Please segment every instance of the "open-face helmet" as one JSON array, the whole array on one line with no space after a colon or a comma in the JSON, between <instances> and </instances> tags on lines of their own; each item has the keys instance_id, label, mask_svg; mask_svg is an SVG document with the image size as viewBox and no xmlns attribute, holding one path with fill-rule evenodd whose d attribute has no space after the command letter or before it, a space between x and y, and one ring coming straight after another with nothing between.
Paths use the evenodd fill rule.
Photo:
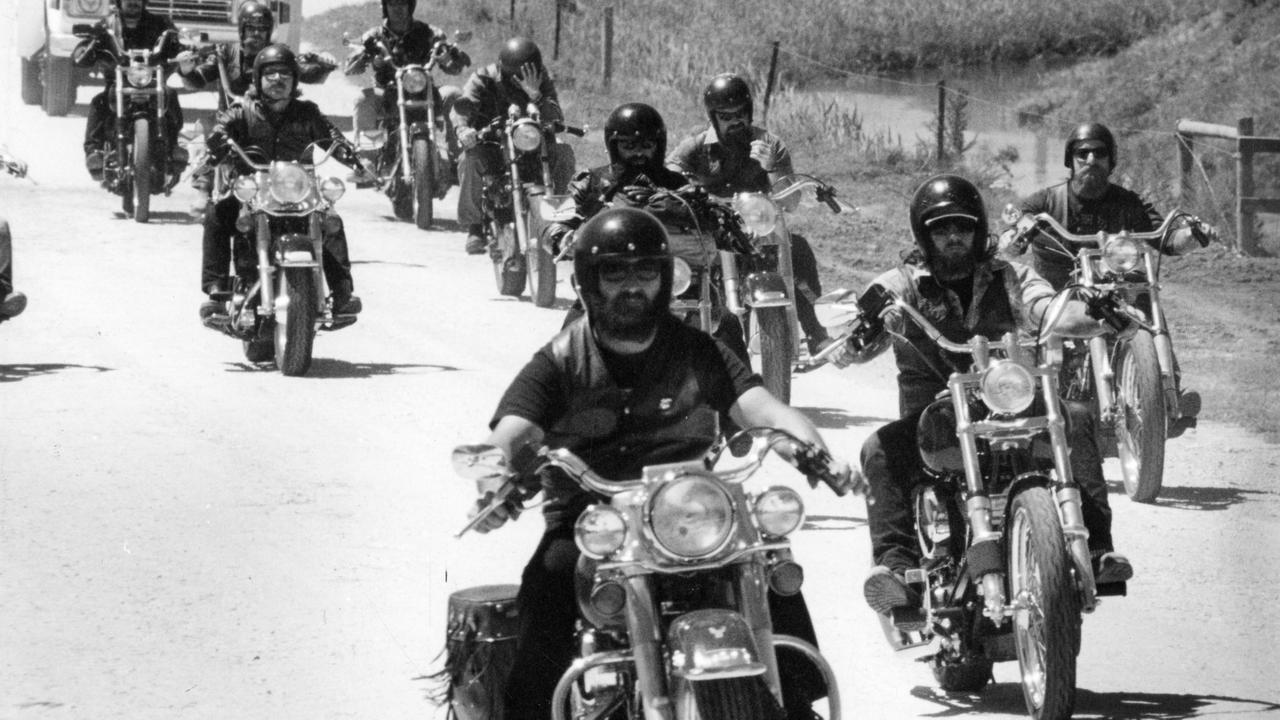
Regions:
<instances>
[{"instance_id":1,"label":"open-face helmet","mask_svg":"<svg viewBox=\"0 0 1280 720\"><path fill-rule=\"evenodd\" d=\"M670 303L673 280L674 262L670 250L666 229L656 217L645 211L630 207L616 207L601 211L581 226L576 233L573 259L575 283L589 312L603 297L600 289L599 266L607 260L636 260L649 258L660 260L662 269L660 290L655 302L656 306L665 310Z\"/></svg>"},{"instance_id":2,"label":"open-face helmet","mask_svg":"<svg viewBox=\"0 0 1280 720\"><path fill-rule=\"evenodd\" d=\"M275 27L274 15L269 6L257 0L248 0L239 6L238 23L239 38L243 41L246 28L250 27L265 29L269 38Z\"/></svg>"},{"instance_id":3,"label":"open-face helmet","mask_svg":"<svg viewBox=\"0 0 1280 720\"><path fill-rule=\"evenodd\" d=\"M295 89L299 73L299 68L295 53L286 45L278 43L268 46L259 52L254 59L253 70L253 83L258 92L262 92L261 82L263 74L268 66L283 66L287 68L294 79Z\"/></svg>"},{"instance_id":4,"label":"open-face helmet","mask_svg":"<svg viewBox=\"0 0 1280 720\"><path fill-rule=\"evenodd\" d=\"M1064 166L1072 168L1072 156L1075 146L1086 141L1094 141L1103 143L1107 150L1111 161L1111 168L1115 167L1117 159L1117 145L1113 134L1106 126L1099 123L1083 123L1074 128L1067 137L1064 148Z\"/></svg>"},{"instance_id":5,"label":"open-face helmet","mask_svg":"<svg viewBox=\"0 0 1280 720\"><path fill-rule=\"evenodd\" d=\"M408 4L409 14L412 16L416 8L416 0L402 0ZM385 20L388 16L387 9L388 0L381 0L380 6L381 5L382 16Z\"/></svg>"},{"instance_id":6,"label":"open-face helmet","mask_svg":"<svg viewBox=\"0 0 1280 720\"><path fill-rule=\"evenodd\" d=\"M666 154L667 133L664 121L659 112L650 105L632 102L621 105L614 109L606 121L604 128L605 142L610 162L616 164L621 162L617 141L624 139L645 140L653 140L657 145L653 158L656 163L661 163Z\"/></svg>"},{"instance_id":7,"label":"open-face helmet","mask_svg":"<svg viewBox=\"0 0 1280 720\"><path fill-rule=\"evenodd\" d=\"M724 73L714 77L705 89L703 95L703 103L709 120L716 127L715 111L739 108L745 108L748 125L753 121L753 101L750 87L744 79L737 75L729 73Z\"/></svg>"},{"instance_id":8,"label":"open-face helmet","mask_svg":"<svg viewBox=\"0 0 1280 720\"><path fill-rule=\"evenodd\" d=\"M503 73L507 75L515 75L525 64L532 63L539 68L543 67L540 49L534 41L524 37L513 37L505 42L499 53L499 64Z\"/></svg>"},{"instance_id":9,"label":"open-face helmet","mask_svg":"<svg viewBox=\"0 0 1280 720\"><path fill-rule=\"evenodd\" d=\"M934 251L929 225L945 218L965 218L976 224L972 251L975 261L983 258L988 250L988 221L984 202L978 189L973 183L957 175L941 174L928 179L916 190L909 207L909 219L913 240L927 262L931 262Z\"/></svg>"}]
</instances>

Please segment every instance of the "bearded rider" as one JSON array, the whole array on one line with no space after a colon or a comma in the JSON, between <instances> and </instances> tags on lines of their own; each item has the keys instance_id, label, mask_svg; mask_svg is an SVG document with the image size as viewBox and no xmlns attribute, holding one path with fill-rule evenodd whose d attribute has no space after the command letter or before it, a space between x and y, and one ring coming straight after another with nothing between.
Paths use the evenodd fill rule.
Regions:
<instances>
[{"instance_id":1,"label":"bearded rider","mask_svg":"<svg viewBox=\"0 0 1280 720\"><path fill-rule=\"evenodd\" d=\"M270 43L276 20L269 6L257 0L247 0L238 9L238 32L240 41L238 45L221 44L190 72L183 75L184 83L188 90L197 91L219 87L221 83L220 59L226 74L227 86L220 89L224 95L219 98L219 108L226 110L228 94L237 100L245 95L253 85L252 67L258 53ZM299 71L298 82L305 84L321 84L337 66L336 60L328 53L296 53ZM192 184L198 192L197 200L192 204L192 214L203 213L209 203L213 180L213 167L207 162L193 171Z\"/></svg>"},{"instance_id":2,"label":"bearded rider","mask_svg":"<svg viewBox=\"0 0 1280 720\"><path fill-rule=\"evenodd\" d=\"M91 35L78 43L72 54L73 62L80 67L100 67L106 79L105 89L91 100L85 130L84 147L86 167L94 181L102 181L105 162L104 145L115 130L115 59L112 54L113 43L110 38L109 17L95 25ZM115 0L115 13L120 23L122 50L160 48L154 59L165 62L176 59L181 49L175 26L169 18L146 10L146 0ZM166 113L164 130L170 150L170 162L180 173L188 161L188 151L177 142L183 121L177 94L172 88L165 88ZM179 74L186 74L194 68L194 60L189 57L179 62Z\"/></svg>"},{"instance_id":3,"label":"bearded rider","mask_svg":"<svg viewBox=\"0 0 1280 720\"><path fill-rule=\"evenodd\" d=\"M781 139L764 129L753 125L753 102L750 87L740 76L722 73L711 80L702 97L710 126L682 141L667 159L667 165L704 187L713 195L727 198L738 192L770 193L774 181L794 172L790 152ZM807 239L798 234L791 233L792 264L796 291L795 305L798 320L807 338L807 345L811 354L816 354L829 345L831 340L824 326L818 320L812 304L822 293L816 258ZM789 210L800 199L796 197L783 205Z\"/></svg>"},{"instance_id":4,"label":"bearded rider","mask_svg":"<svg viewBox=\"0 0 1280 720\"><path fill-rule=\"evenodd\" d=\"M512 104L524 109L531 104L536 105L542 122L563 121L563 115L553 79L543 63L540 50L533 40L515 36L504 43L496 62L475 70L465 84L450 116L461 154L458 162L459 192L457 214L458 222L468 228L465 249L468 254L483 254L486 250L483 224L485 220L482 209L483 175L499 175L503 169L503 150L493 143L480 143L479 132L496 118L504 117ZM564 194L574 168L574 155L571 147L547 137L554 194Z\"/></svg>"},{"instance_id":5,"label":"bearded rider","mask_svg":"<svg viewBox=\"0 0 1280 720\"><path fill-rule=\"evenodd\" d=\"M373 67L375 88L365 88L357 109L373 103L381 104L377 112L387 133L387 141L382 148L383 158L393 163L399 152L399 113L395 88L395 66L429 63L435 56L437 43L448 40L443 32L413 17L417 0L381 0L383 23L365 32L360 41L364 48L348 58L345 70L346 75L358 75ZM448 75L458 75L472 63L467 53L451 45L443 45L443 54L437 58L437 68ZM446 118L460 91L455 85L433 87L436 118ZM393 55L389 60L379 47L380 42ZM425 110L409 109L414 113L420 113L423 121L426 117ZM449 140L452 152L455 141L450 131Z\"/></svg>"},{"instance_id":6,"label":"bearded rider","mask_svg":"<svg viewBox=\"0 0 1280 720\"><path fill-rule=\"evenodd\" d=\"M825 447L813 424L802 414L772 397L738 357L707 335L680 323L666 308L671 298L673 264L664 227L651 213L622 206L601 211L578 230L574 253L574 274L588 310L535 354L504 394L491 421L488 441L514 459L527 455L528 448L544 445L572 450L605 478L639 478L643 466L697 459L717 440L715 417L730 417L743 427L779 427L818 447ZM576 606L573 571L579 554L573 534L575 519L591 502L601 502L557 470L543 475L545 533L523 573L517 603L519 627L515 657L504 702L505 720L547 720L554 686L573 659ZM822 682L807 663L781 653L780 668L789 718L812 718L808 703L824 695ZM784 597L768 593L775 630L816 641L803 596ZM503 525L514 513L514 507L503 506L476 526L484 533ZM832 463L841 483L848 483L850 470L842 460ZM601 431L602 412L618 420Z\"/></svg>"},{"instance_id":7,"label":"bearded rider","mask_svg":"<svg viewBox=\"0 0 1280 720\"><path fill-rule=\"evenodd\" d=\"M1163 216L1138 194L1110 181L1118 159L1116 139L1107 127L1097 123L1084 123L1072 129L1065 143L1063 163L1071 171L1067 182L1038 191L1018 203L1019 212L1026 214L1047 213L1074 234L1114 233L1124 230L1132 232L1151 232L1163 222ZM1073 259L1056 250L1056 244L1032 243L1032 267L1057 290L1069 284L1074 265ZM1181 390L1180 371L1174 358L1175 382L1179 390L1182 418L1170 427L1171 436L1175 436L1194 424L1201 402L1198 392ZM1176 229L1163 249L1166 254L1181 255L1202 244L1195 239L1190 227ZM1082 249L1077 243L1059 238L1063 245L1074 255ZM1219 237L1215 227L1204 225L1205 238L1212 239ZM1149 301L1144 309L1149 311Z\"/></svg>"},{"instance_id":8,"label":"bearded rider","mask_svg":"<svg viewBox=\"0 0 1280 720\"><path fill-rule=\"evenodd\" d=\"M361 168L355 149L337 128L333 126L315 104L298 98L297 85L298 69L294 53L284 44L274 44L260 51L254 60L253 85L242 103L220 113L207 141L211 155L220 162L231 152L227 139L233 140L244 149L257 148L271 161L310 161L302 153L313 143L334 148L333 158L353 168ZM242 203L232 194L216 203L204 222L201 288L210 297L200 307L200 317L204 319L221 312L230 289L228 270L232 257L232 240L238 238L234 228ZM325 234L323 245L323 269L333 296L333 313L338 314L357 314L363 308L360 299L354 295L345 231L341 224L336 232ZM236 252L238 258L253 258L247 245Z\"/></svg>"},{"instance_id":9,"label":"bearded rider","mask_svg":"<svg viewBox=\"0 0 1280 720\"><path fill-rule=\"evenodd\" d=\"M916 248L900 267L881 274L872 282L921 311L951 342L964 343L974 336L1001 337L1007 332L1036 333L1055 290L1030 267L998 258L990 250L986 207L976 186L955 175L938 175L921 184L910 203L909 220ZM917 443L918 423L923 412L945 388L950 360L915 324L899 317L892 309L883 324L894 330L893 348L898 370L900 419L883 426L868 438L861 451L862 471L869 486L867 501L874 567L863 584L866 601L877 613L886 614L896 607L918 607L922 599L903 579L906 570L922 566L911 506L912 488L924 479ZM1084 403L1063 401L1068 417L1071 471L1081 490L1081 505L1098 585L1127 581L1134 574L1128 559L1114 551L1107 491L1090 408ZM1056 332L1067 337L1092 337L1108 329L1088 316L1084 302L1070 301ZM839 366L870 360L884 349L885 342L856 345L851 342L837 350L831 360Z\"/></svg>"}]
</instances>

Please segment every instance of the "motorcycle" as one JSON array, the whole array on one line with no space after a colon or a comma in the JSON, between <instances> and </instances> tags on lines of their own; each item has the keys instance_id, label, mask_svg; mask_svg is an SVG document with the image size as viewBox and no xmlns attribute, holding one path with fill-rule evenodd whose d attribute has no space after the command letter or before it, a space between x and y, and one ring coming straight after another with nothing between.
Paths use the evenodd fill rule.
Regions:
<instances>
[{"instance_id":1,"label":"motorcycle","mask_svg":"<svg viewBox=\"0 0 1280 720\"><path fill-rule=\"evenodd\" d=\"M172 152L165 129L169 109L166 99L166 63L160 60L160 49L173 35L164 33L154 49L124 49L117 17L112 15L113 30L105 35L111 45L105 51L113 57L115 80L109 101L115 113L115 134L107 139L104 148L103 186L122 197L122 211L140 223L148 222L150 215L150 199L153 194L168 194L180 179L186 163L171 161ZM78 37L89 38L97 33L93 25L76 25L73 30Z\"/></svg>"},{"instance_id":2,"label":"motorcycle","mask_svg":"<svg viewBox=\"0 0 1280 720\"><path fill-rule=\"evenodd\" d=\"M783 703L775 649L789 648L813 663L825 680L831 720L840 718L840 698L833 672L816 647L801 638L772 633L767 591L791 596L800 590L804 572L793 560L788 537L803 522L803 504L798 492L784 485L749 491L745 483L777 448L787 444L795 454L793 464L809 477L822 479L840 495L847 491L829 470L830 456L780 430L756 428L740 432L730 444L745 461L737 467L714 470L722 445L696 461L645 467L641 478L615 481L599 476L569 450L540 448L533 463L539 469L555 467L603 500L588 507L576 521L575 538L582 555L578 564L579 657L559 679L552 700L552 719L617 717L680 720L695 718L773 719ZM491 503L464 528L463 533L510 499L528 499L530 478L512 471L502 451L489 445L457 447L452 456L457 474L470 478L507 478ZM469 720L491 717L460 706L451 692L453 710Z\"/></svg>"},{"instance_id":3,"label":"motorcycle","mask_svg":"<svg viewBox=\"0 0 1280 720\"><path fill-rule=\"evenodd\" d=\"M990 681L993 662L1017 660L1028 714L1037 720L1070 718L1075 700L1076 661L1081 642L1082 614L1096 610L1100 596L1125 594L1124 583L1096 585L1081 508L1080 491L1071 472L1066 415L1057 390L1063 339L1051 334L1074 291L1061 292L1050 305L1039 338L1021 339L1012 332L995 342L978 335L966 343L951 342L918 310L878 286L849 303L852 293L836 290L831 300L852 318L848 333L837 342L860 348L877 348L902 332L883 319L890 310L901 313L902 322L913 322L942 350L969 360L952 360L946 389L920 416L918 445L925 479L914 489L912 503L923 566L906 571L905 580L922 597L922 606L896 608L881 619L888 642L896 651L938 642L938 651L927 658L937 682L945 691L978 692Z\"/></svg>"},{"instance_id":4,"label":"motorcycle","mask_svg":"<svg viewBox=\"0 0 1280 720\"><path fill-rule=\"evenodd\" d=\"M1164 248L1174 230L1186 223L1203 247L1209 243L1198 217L1176 210L1169 214L1158 229L1144 233L1100 233L1092 235L1071 234L1049 214L1022 215L1011 207L1004 211L1012 232L1002 243L1010 253L1022 254L1032 241L1074 259L1073 283L1113 294L1119 303L1116 312L1122 312L1140 326L1125 339L1100 337L1089 340L1085 349L1067 354L1064 372L1066 397L1096 405L1100 429L1114 437L1102 437L1102 447L1119 458L1127 496L1138 502L1153 502L1161 491L1164 465L1164 448L1170 425L1183 417L1175 376L1172 344L1161 300L1159 274ZM1081 249L1074 254L1062 241L1075 242Z\"/></svg>"},{"instance_id":5,"label":"motorcycle","mask_svg":"<svg viewBox=\"0 0 1280 720\"><path fill-rule=\"evenodd\" d=\"M356 109L354 135L362 156L371 161L380 180L379 187L389 183L394 215L401 220L414 220L420 229L429 229L433 221L434 201L443 198L452 182L449 162L444 150L447 146L444 118L437 117L435 103L438 92L431 73L443 57L447 57L458 44L469 39L472 34L456 31L451 41L440 40L434 46L427 64L396 64L396 55L380 40L373 41L379 54L395 67L394 88L381 88L380 92L395 92L398 113L396 153L393 160L384 149L388 141L387 118L379 117L371 129L361 126L362 117L370 114ZM345 39L345 44L353 50L366 51L365 44Z\"/></svg>"},{"instance_id":6,"label":"motorcycle","mask_svg":"<svg viewBox=\"0 0 1280 720\"><path fill-rule=\"evenodd\" d=\"M333 207L345 192L345 185L339 178L317 178L314 168L330 156L332 149L310 165L297 162L260 162L229 138L228 145L250 171L236 177L231 190L243 205L235 226L240 235L236 242L236 277L223 314L215 314L204 320L205 326L241 340L247 361L258 363L272 360L284 376L305 375L311 364L313 343L317 330L335 331L356 323L357 315L334 314L323 271L324 233L336 232L342 225ZM251 242L256 264L244 256Z\"/></svg>"},{"instance_id":7,"label":"motorcycle","mask_svg":"<svg viewBox=\"0 0 1280 720\"><path fill-rule=\"evenodd\" d=\"M587 130L557 121L543 121L536 105L531 103L523 110L516 104L510 105L506 114L495 119L478 132L479 142L501 146L504 162L503 173L482 176L481 210L485 218L484 229L498 292L503 295L519 297L528 283L531 300L539 307L551 307L555 300L556 270L554 249L535 234L530 224L545 216L540 208L557 205L566 189L553 179L551 167L551 149L556 133L564 132L581 138ZM530 206L534 202L540 203L538 211Z\"/></svg>"}]
</instances>

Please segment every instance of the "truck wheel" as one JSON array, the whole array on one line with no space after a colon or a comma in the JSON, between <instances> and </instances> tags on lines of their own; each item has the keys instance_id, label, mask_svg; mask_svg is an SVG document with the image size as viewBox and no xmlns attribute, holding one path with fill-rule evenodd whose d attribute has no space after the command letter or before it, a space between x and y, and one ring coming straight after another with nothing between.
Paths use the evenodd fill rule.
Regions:
<instances>
[{"instance_id":1,"label":"truck wheel","mask_svg":"<svg viewBox=\"0 0 1280 720\"><path fill-rule=\"evenodd\" d=\"M41 81L38 62L27 58L22 58L20 62L22 83L21 90L22 101L28 105L39 105L42 101L43 89Z\"/></svg>"},{"instance_id":2,"label":"truck wheel","mask_svg":"<svg viewBox=\"0 0 1280 720\"><path fill-rule=\"evenodd\" d=\"M70 58L48 56L46 60L43 84L42 106L48 116L65 116L76 102L76 74Z\"/></svg>"}]
</instances>

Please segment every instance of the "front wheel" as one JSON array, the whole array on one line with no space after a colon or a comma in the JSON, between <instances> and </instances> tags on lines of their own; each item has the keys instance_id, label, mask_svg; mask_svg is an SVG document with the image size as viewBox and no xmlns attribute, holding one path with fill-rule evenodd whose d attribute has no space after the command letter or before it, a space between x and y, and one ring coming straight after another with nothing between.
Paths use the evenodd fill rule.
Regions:
<instances>
[{"instance_id":1,"label":"front wheel","mask_svg":"<svg viewBox=\"0 0 1280 720\"><path fill-rule=\"evenodd\" d=\"M311 269L305 268L293 268L282 271L279 282L284 286L277 296L274 339L276 365L285 376L302 376L310 367L317 312L315 283L316 279Z\"/></svg>"},{"instance_id":2,"label":"front wheel","mask_svg":"<svg viewBox=\"0 0 1280 720\"><path fill-rule=\"evenodd\" d=\"M1072 715L1075 700L1076 658L1080 644L1081 618L1071 568L1054 497L1049 489L1035 485L1019 492L1010 503L1007 515L1009 531L1007 538L1009 594L1016 607L1013 620L1013 632L1024 697L1029 714L1033 720L1064 720Z\"/></svg>"},{"instance_id":3,"label":"front wheel","mask_svg":"<svg viewBox=\"0 0 1280 720\"><path fill-rule=\"evenodd\" d=\"M757 676L692 682L692 697L697 709L697 717L708 720L770 720L782 715L776 701L761 678Z\"/></svg>"},{"instance_id":4,"label":"front wheel","mask_svg":"<svg viewBox=\"0 0 1280 720\"><path fill-rule=\"evenodd\" d=\"M413 184L413 192L416 208L414 217L418 228L429 229L433 223L434 181L434 144L424 137L412 140L411 153Z\"/></svg>"},{"instance_id":5,"label":"front wheel","mask_svg":"<svg viewBox=\"0 0 1280 720\"><path fill-rule=\"evenodd\" d=\"M149 207L151 195L152 172L150 134L150 121L145 118L137 118L134 123L134 137L132 149L132 172L133 178L132 191L136 198L134 209L134 218L136 222L145 223L149 221Z\"/></svg>"},{"instance_id":6,"label":"front wheel","mask_svg":"<svg viewBox=\"0 0 1280 720\"><path fill-rule=\"evenodd\" d=\"M1156 500L1162 486L1165 441L1167 433L1167 418L1161 374L1153 336L1145 331L1140 331L1117 348L1116 373L1116 414L1115 429L1118 453L1126 492L1133 501L1147 503Z\"/></svg>"},{"instance_id":7,"label":"front wheel","mask_svg":"<svg viewBox=\"0 0 1280 720\"><path fill-rule=\"evenodd\" d=\"M526 259L520 249L513 224L508 223L496 225L493 229L495 239L491 240L490 255L494 264L495 280L499 293L506 296L519 297L524 289L526 281Z\"/></svg>"},{"instance_id":8,"label":"front wheel","mask_svg":"<svg viewBox=\"0 0 1280 720\"><path fill-rule=\"evenodd\" d=\"M786 307L769 307L756 309L754 315L757 325L763 379L765 388L773 395L784 403L789 403L790 399L792 358L792 334Z\"/></svg>"},{"instance_id":9,"label":"front wheel","mask_svg":"<svg viewBox=\"0 0 1280 720\"><path fill-rule=\"evenodd\" d=\"M528 278L531 299L536 306L542 308L552 307L556 298L556 266L555 259L552 254L552 248L546 245L539 239L535 239L531 242L527 257Z\"/></svg>"}]
</instances>

